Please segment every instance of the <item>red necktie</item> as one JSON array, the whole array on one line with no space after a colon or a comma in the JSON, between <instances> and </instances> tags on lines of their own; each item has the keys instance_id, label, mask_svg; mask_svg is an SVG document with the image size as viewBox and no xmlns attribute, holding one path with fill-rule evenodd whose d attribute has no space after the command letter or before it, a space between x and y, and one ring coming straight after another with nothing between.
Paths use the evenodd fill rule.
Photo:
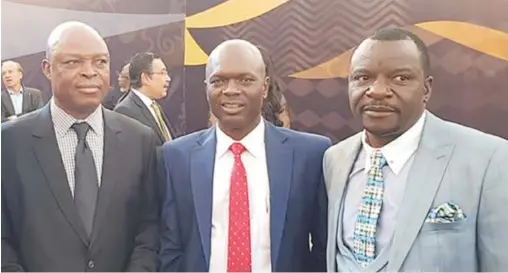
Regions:
<instances>
[{"instance_id":1,"label":"red necktie","mask_svg":"<svg viewBox=\"0 0 508 273\"><path fill-rule=\"evenodd\" d=\"M251 272L251 243L250 224L249 201L246 170L241 160L241 155L246 149L241 143L233 143L230 148L234 156L234 164L231 176L229 203L229 222L228 245L228 272Z\"/></svg>"}]
</instances>

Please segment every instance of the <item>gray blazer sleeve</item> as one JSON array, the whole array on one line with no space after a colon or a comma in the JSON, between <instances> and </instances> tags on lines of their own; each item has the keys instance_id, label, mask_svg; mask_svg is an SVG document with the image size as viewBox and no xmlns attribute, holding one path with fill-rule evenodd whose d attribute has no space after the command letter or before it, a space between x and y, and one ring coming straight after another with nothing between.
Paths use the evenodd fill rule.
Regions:
<instances>
[{"instance_id":1,"label":"gray blazer sleeve","mask_svg":"<svg viewBox=\"0 0 508 273\"><path fill-rule=\"evenodd\" d=\"M481 196L478 215L477 232L477 250L479 262L479 272L508 271L508 213L505 206L508 205L508 145L502 143L494 154L486 171Z\"/></svg>"}]
</instances>

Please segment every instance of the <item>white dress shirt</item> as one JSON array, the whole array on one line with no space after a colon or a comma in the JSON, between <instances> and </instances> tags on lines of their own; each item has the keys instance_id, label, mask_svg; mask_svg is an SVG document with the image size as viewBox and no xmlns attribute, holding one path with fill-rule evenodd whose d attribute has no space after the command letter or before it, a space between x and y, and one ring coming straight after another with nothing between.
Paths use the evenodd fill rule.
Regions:
<instances>
[{"instance_id":1,"label":"white dress shirt","mask_svg":"<svg viewBox=\"0 0 508 273\"><path fill-rule=\"evenodd\" d=\"M15 115L19 115L22 114L23 108L23 89L21 88L18 93L11 90L8 90L8 93L12 102L15 114Z\"/></svg>"},{"instance_id":2,"label":"white dress shirt","mask_svg":"<svg viewBox=\"0 0 508 273\"><path fill-rule=\"evenodd\" d=\"M266 128L262 118L257 127L244 138L240 142L246 149L241 158L246 170L249 196L252 266L252 272L271 272L270 239L270 197L268 172L267 168L264 133ZM210 272L227 272L228 233L229 223L229 201L230 181L234 160L233 153L228 149L235 141L228 136L217 125L216 130L217 141L213 181L213 197L211 243Z\"/></svg>"},{"instance_id":3,"label":"white dress shirt","mask_svg":"<svg viewBox=\"0 0 508 273\"><path fill-rule=\"evenodd\" d=\"M161 124L160 125L159 120L153 108L152 109L152 105L155 101L151 99L147 96L139 91L134 89L131 89L131 90L134 94L138 96L148 109L155 120L158 125L159 123L159 128L164 128L164 130L166 130L168 136L171 136L171 134L168 129L166 124Z\"/></svg>"},{"instance_id":4,"label":"white dress shirt","mask_svg":"<svg viewBox=\"0 0 508 273\"><path fill-rule=\"evenodd\" d=\"M426 113L425 110L421 116L414 125L396 139L381 148L380 149L387 162L387 164L395 175L399 173L409 159L415 152L418 146L421 136L423 130ZM365 174L370 170L370 158L374 150L366 141L365 131L362 136L362 145L366 152L365 163Z\"/></svg>"}]
</instances>

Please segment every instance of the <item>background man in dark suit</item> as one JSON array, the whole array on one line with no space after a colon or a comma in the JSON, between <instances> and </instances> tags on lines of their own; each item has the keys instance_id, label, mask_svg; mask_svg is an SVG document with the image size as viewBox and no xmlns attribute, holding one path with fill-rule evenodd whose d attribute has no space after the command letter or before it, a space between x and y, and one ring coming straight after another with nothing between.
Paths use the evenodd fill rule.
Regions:
<instances>
[{"instance_id":1,"label":"background man in dark suit","mask_svg":"<svg viewBox=\"0 0 508 273\"><path fill-rule=\"evenodd\" d=\"M129 93L130 87L129 64L126 64L118 74L118 86L110 89L103 100L103 105L106 109L113 110L117 104L123 100L127 95Z\"/></svg>"},{"instance_id":2,"label":"background man in dark suit","mask_svg":"<svg viewBox=\"0 0 508 273\"><path fill-rule=\"evenodd\" d=\"M7 61L2 64L2 78L5 89L2 90L1 97L1 121L3 122L14 119L22 115L38 109L42 107L43 103L41 91L37 89L23 86L21 82L23 75L23 71L22 67L19 63L12 61Z\"/></svg>"},{"instance_id":3,"label":"background man in dark suit","mask_svg":"<svg viewBox=\"0 0 508 273\"><path fill-rule=\"evenodd\" d=\"M99 34L89 26L79 22L67 22L58 26L49 37L46 58L43 62L43 71L51 82L53 98L44 108L2 125L2 207L2 271L157 271L158 231L157 227L158 209L154 177L155 169L155 136L150 129L126 117L102 108L100 104L109 86L109 53L106 44Z\"/></svg>"},{"instance_id":4,"label":"background man in dark suit","mask_svg":"<svg viewBox=\"0 0 508 273\"><path fill-rule=\"evenodd\" d=\"M114 111L125 115L137 120L153 129L159 138L157 144L159 146L175 137L174 132L168 120L159 104L155 100L161 99L165 97L171 80L169 76L165 65L159 56L149 52L141 53L134 56L129 65L129 73L131 80L131 90L124 100L117 105Z\"/></svg>"},{"instance_id":5,"label":"background man in dark suit","mask_svg":"<svg viewBox=\"0 0 508 273\"><path fill-rule=\"evenodd\" d=\"M330 140L324 137L277 127L261 118L261 110L268 91L269 78L265 74L263 59L257 47L244 40L229 40L220 45L211 53L206 70L207 93L210 107L219 125L177 139L164 145L162 149L167 172L165 201L163 207L161 258L161 270L166 271L257 272L284 271L288 272L325 271L326 217L327 201L322 174L322 161L324 152L331 144ZM310 233L312 237L312 249L309 245Z\"/></svg>"}]
</instances>

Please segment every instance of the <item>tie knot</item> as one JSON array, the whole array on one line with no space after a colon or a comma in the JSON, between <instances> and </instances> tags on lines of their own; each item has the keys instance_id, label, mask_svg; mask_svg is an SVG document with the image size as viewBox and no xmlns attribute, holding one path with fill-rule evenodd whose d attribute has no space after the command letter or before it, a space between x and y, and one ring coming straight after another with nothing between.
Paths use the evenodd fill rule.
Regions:
<instances>
[{"instance_id":1,"label":"tie knot","mask_svg":"<svg viewBox=\"0 0 508 273\"><path fill-rule=\"evenodd\" d=\"M90 128L90 125L86 122L82 122L78 123L74 123L72 126L72 127L75 131L77 135L79 140L85 140L87 134Z\"/></svg>"},{"instance_id":2,"label":"tie knot","mask_svg":"<svg viewBox=\"0 0 508 273\"><path fill-rule=\"evenodd\" d=\"M376 166L380 168L384 167L387 163L387 162L381 151L382 150L376 150L372 153L371 158L371 162L373 166Z\"/></svg>"},{"instance_id":3,"label":"tie knot","mask_svg":"<svg viewBox=\"0 0 508 273\"><path fill-rule=\"evenodd\" d=\"M230 151L231 150L235 157L238 156L240 156L246 149L241 143L235 142L237 143L233 143L230 147Z\"/></svg>"},{"instance_id":4,"label":"tie knot","mask_svg":"<svg viewBox=\"0 0 508 273\"><path fill-rule=\"evenodd\" d=\"M151 105L151 106L154 110L159 111L160 109L160 108L157 102L153 101Z\"/></svg>"}]
</instances>

